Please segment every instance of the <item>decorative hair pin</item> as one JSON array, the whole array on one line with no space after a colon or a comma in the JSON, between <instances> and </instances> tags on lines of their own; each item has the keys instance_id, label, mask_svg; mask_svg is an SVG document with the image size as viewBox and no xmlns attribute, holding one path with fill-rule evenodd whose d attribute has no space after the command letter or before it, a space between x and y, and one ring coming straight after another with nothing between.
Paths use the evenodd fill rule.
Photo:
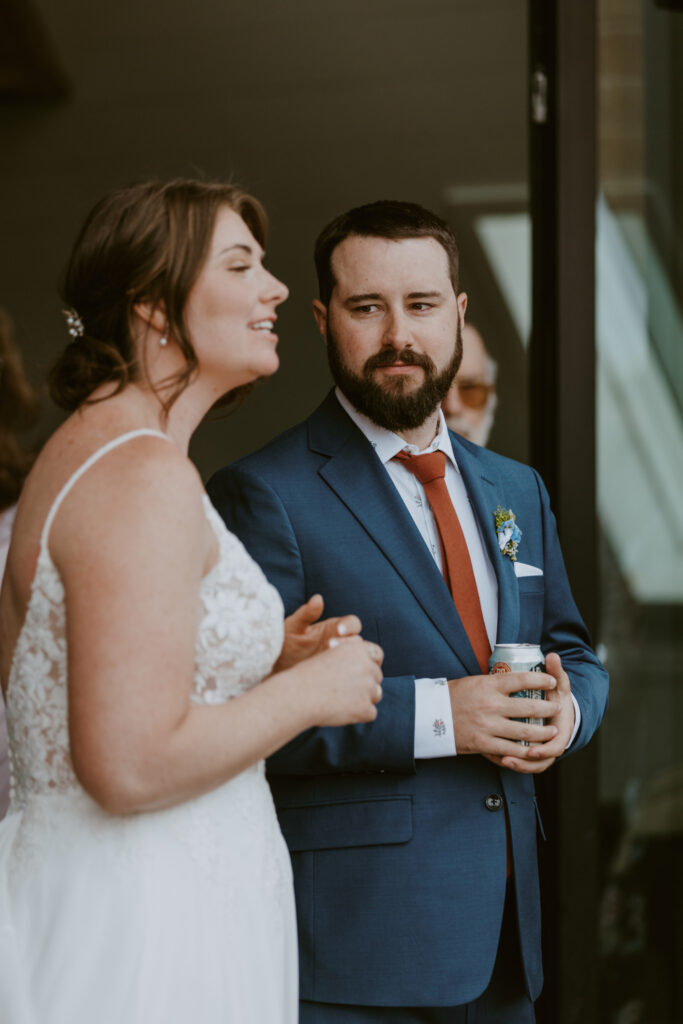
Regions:
<instances>
[{"instance_id":1,"label":"decorative hair pin","mask_svg":"<svg viewBox=\"0 0 683 1024\"><path fill-rule=\"evenodd\" d=\"M85 334L83 321L75 309L71 308L62 310L62 314L65 316L68 332L73 338L81 337Z\"/></svg>"}]
</instances>

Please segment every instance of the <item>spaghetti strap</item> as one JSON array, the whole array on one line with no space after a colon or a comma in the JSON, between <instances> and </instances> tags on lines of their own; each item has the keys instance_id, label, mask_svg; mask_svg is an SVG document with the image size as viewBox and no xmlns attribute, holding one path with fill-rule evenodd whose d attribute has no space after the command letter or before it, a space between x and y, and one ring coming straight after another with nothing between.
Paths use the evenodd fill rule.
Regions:
<instances>
[{"instance_id":1,"label":"spaghetti strap","mask_svg":"<svg viewBox=\"0 0 683 1024\"><path fill-rule=\"evenodd\" d=\"M168 437L160 431L148 428L140 428L126 433L111 440L88 457L68 479L59 492L49 511L42 529L40 546L41 552L46 549L52 523L63 501L73 486L87 471L92 465L109 452L124 443L136 437L143 436L156 436L170 442Z\"/></svg>"}]
</instances>

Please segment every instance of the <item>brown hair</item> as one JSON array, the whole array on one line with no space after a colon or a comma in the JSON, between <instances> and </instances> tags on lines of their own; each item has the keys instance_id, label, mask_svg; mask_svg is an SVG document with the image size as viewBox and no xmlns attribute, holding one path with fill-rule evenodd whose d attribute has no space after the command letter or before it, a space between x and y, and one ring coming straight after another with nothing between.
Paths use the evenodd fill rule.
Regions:
<instances>
[{"instance_id":1,"label":"brown hair","mask_svg":"<svg viewBox=\"0 0 683 1024\"><path fill-rule=\"evenodd\" d=\"M133 306L141 302L163 306L169 332L185 357L185 368L157 386L168 394L161 403L166 413L191 380L199 363L183 317L188 297L206 259L218 210L227 205L241 216L261 246L265 245L267 229L266 215L260 203L236 185L179 179L168 182L154 181L121 188L104 197L89 214L73 248L64 276L61 294L66 306L78 314L84 331L68 345L49 375L50 393L57 404L71 411L87 401L98 386L110 382L115 385L113 393L119 393L128 383L140 379L143 370L137 358L131 331Z\"/></svg>"},{"instance_id":2,"label":"brown hair","mask_svg":"<svg viewBox=\"0 0 683 1024\"><path fill-rule=\"evenodd\" d=\"M337 246L349 236L375 237L396 240L409 238L432 237L445 249L448 258L450 274L454 290L458 293L459 259L458 248L454 233L448 224L439 217L416 203L388 200L380 200L353 209L337 217L322 230L316 241L314 255L319 287L319 297L322 303L327 306L336 283L331 264L332 255Z\"/></svg>"},{"instance_id":3,"label":"brown hair","mask_svg":"<svg viewBox=\"0 0 683 1024\"><path fill-rule=\"evenodd\" d=\"M34 459L34 455L23 450L18 443L17 434L34 423L39 408L36 394L24 373L18 351L14 343L10 318L0 308L0 512L15 503Z\"/></svg>"}]
</instances>

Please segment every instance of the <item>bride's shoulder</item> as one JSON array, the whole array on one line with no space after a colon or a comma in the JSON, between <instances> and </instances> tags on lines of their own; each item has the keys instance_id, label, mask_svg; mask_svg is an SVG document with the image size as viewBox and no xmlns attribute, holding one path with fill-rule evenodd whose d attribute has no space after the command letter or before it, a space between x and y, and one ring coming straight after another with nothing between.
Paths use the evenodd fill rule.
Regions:
<instances>
[{"instance_id":1,"label":"bride's shoulder","mask_svg":"<svg viewBox=\"0 0 683 1024\"><path fill-rule=\"evenodd\" d=\"M44 452L49 462L67 467L51 532L50 547L57 552L76 538L81 545L89 539L100 543L104 534L122 540L130 533L143 537L151 532L165 533L181 520L189 530L194 522L200 530L203 522L202 481L194 465L172 440L160 433L130 430L105 439L98 438L83 446L81 432L65 436L52 452Z\"/></svg>"},{"instance_id":2,"label":"bride's shoulder","mask_svg":"<svg viewBox=\"0 0 683 1024\"><path fill-rule=\"evenodd\" d=\"M143 428L136 428L127 430L99 432L89 435L81 430L53 436L45 447L35 468L35 476L41 476L41 483L56 483L69 492L77 490L83 500L90 491L96 495L113 488L123 494L128 490L145 491L193 485L201 491L202 484L197 470L189 458L170 438L159 431Z\"/></svg>"}]
</instances>

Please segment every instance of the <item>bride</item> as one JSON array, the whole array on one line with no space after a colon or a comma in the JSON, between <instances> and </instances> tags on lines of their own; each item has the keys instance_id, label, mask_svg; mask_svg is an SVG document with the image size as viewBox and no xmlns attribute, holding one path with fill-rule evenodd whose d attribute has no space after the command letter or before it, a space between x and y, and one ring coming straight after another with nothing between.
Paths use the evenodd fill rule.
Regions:
<instances>
[{"instance_id":1,"label":"bride","mask_svg":"<svg viewBox=\"0 0 683 1024\"><path fill-rule=\"evenodd\" d=\"M264 776L263 759L307 727L373 721L381 694L381 649L360 639L356 617L321 621L322 599L316 595L284 623L280 597L213 510L186 452L192 433L208 409L227 394L277 370L276 308L288 290L264 268L265 219L259 203L234 186L174 180L119 189L92 210L74 246L62 289L72 339L50 377L53 397L73 413L44 447L22 492L0 602L0 678L7 702L12 768L11 811L0 827L0 1002L3 1024L290 1024L297 1020L296 930L289 860Z\"/></svg>"}]
</instances>

